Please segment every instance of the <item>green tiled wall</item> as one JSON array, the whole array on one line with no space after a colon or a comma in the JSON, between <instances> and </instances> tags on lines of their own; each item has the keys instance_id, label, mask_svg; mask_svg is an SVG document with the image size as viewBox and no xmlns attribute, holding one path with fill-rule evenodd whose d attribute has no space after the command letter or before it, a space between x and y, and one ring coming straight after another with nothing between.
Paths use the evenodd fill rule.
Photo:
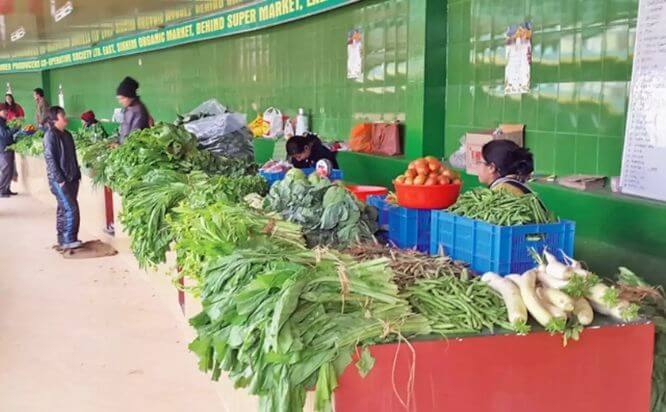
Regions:
<instances>
[{"instance_id":1,"label":"green tiled wall","mask_svg":"<svg viewBox=\"0 0 666 412\"><path fill-rule=\"evenodd\" d=\"M493 128L500 123L523 123L527 125L526 142L534 153L537 171L562 175L577 173L596 173L613 176L620 174L620 168L637 11L637 0L450 0L448 8L449 38L448 42L446 104L446 154L457 149L459 137L469 130ZM532 92L519 96L505 96L503 92L505 57L504 34L507 27L526 20L533 21Z\"/></svg>"},{"instance_id":2,"label":"green tiled wall","mask_svg":"<svg viewBox=\"0 0 666 412\"><path fill-rule=\"evenodd\" d=\"M109 118L117 104L115 100L116 86L124 76L131 75L141 83L140 92L152 115L159 120L173 120L176 113L188 111L206 99L214 97L234 110L247 113L249 120L270 106L276 106L288 115L295 115L300 106L309 111L313 128L326 138L347 138L353 123L368 120L405 120L406 102L409 0L366 1L321 15L268 29L227 38L196 43L152 53L49 71L51 90L55 95L59 83L63 85L66 96L66 110L77 114L92 107L101 118ZM348 80L346 74L346 32L356 27L364 29L364 82Z\"/></svg>"},{"instance_id":3,"label":"green tiled wall","mask_svg":"<svg viewBox=\"0 0 666 412\"><path fill-rule=\"evenodd\" d=\"M26 115L26 119L34 123L35 104L32 90L38 87L42 87L42 79L40 73L23 73L25 74L0 75L0 89L2 102L4 102L4 96L6 89L7 83L10 83L15 100L24 108Z\"/></svg>"}]
</instances>

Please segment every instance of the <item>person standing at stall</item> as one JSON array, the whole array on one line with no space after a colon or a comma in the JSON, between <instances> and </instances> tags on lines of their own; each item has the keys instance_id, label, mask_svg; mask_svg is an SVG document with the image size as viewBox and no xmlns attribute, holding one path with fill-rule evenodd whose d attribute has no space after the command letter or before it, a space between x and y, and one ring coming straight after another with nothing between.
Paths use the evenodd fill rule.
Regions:
<instances>
[{"instance_id":1,"label":"person standing at stall","mask_svg":"<svg viewBox=\"0 0 666 412\"><path fill-rule=\"evenodd\" d=\"M294 136L288 139L286 145L286 150L289 157L290 161L295 168L303 169L315 167L317 162L322 159L328 160L334 169L338 169L338 165L335 153L325 147L319 138L314 134L309 133L302 136Z\"/></svg>"},{"instance_id":2,"label":"person standing at stall","mask_svg":"<svg viewBox=\"0 0 666 412\"><path fill-rule=\"evenodd\" d=\"M49 105L48 101L44 98L44 90L41 88L34 88L33 94L36 104L35 118L36 120L37 126L43 129L46 129L48 120L49 110Z\"/></svg>"},{"instance_id":3,"label":"person standing at stall","mask_svg":"<svg viewBox=\"0 0 666 412\"><path fill-rule=\"evenodd\" d=\"M7 122L8 109L6 104L0 104L0 198L6 198L17 194L10 190L10 185L15 173L15 154L13 150L9 150L6 148L14 143L13 135L6 122Z\"/></svg>"},{"instance_id":4,"label":"person standing at stall","mask_svg":"<svg viewBox=\"0 0 666 412\"><path fill-rule=\"evenodd\" d=\"M15 100L11 93L7 93L5 97L5 103L7 107L7 115L6 120L11 121L18 118L24 118L25 114L24 110Z\"/></svg>"},{"instance_id":5,"label":"person standing at stall","mask_svg":"<svg viewBox=\"0 0 666 412\"><path fill-rule=\"evenodd\" d=\"M123 119L119 131L120 144L123 144L126 138L132 131L149 128L151 124L151 119L147 109L137 94L137 90L140 84L134 79L130 77L126 77L120 84L117 89L117 96L118 102L123 106Z\"/></svg>"},{"instance_id":6,"label":"person standing at stall","mask_svg":"<svg viewBox=\"0 0 666 412\"><path fill-rule=\"evenodd\" d=\"M479 170L478 177L479 181L493 190L503 189L519 196L533 192L526 184L534 169L532 153L528 149L518 146L515 142L508 140L494 140L483 145L481 153L482 157L482 164Z\"/></svg>"},{"instance_id":7,"label":"person standing at stall","mask_svg":"<svg viewBox=\"0 0 666 412\"><path fill-rule=\"evenodd\" d=\"M44 156L46 163L49 185L57 201L57 237L59 246L66 250L78 248L82 244L78 238L80 220L78 200L77 199L81 174L77 158L75 144L73 137L66 129L68 122L64 109L58 106L54 106L49 109L48 116L49 127L44 137Z\"/></svg>"}]
</instances>

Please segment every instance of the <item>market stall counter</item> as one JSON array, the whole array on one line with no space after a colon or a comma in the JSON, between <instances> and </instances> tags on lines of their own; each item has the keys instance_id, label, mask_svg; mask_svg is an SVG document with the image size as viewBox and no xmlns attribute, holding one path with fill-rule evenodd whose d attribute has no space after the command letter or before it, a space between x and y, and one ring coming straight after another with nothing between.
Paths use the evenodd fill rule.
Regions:
<instances>
[{"instance_id":1,"label":"market stall counter","mask_svg":"<svg viewBox=\"0 0 666 412\"><path fill-rule=\"evenodd\" d=\"M341 377L335 395L336 410L347 412L364 411L402 412L406 410L423 412L440 411L473 412L483 411L506 412L602 411L607 412L650 411L650 383L653 360L654 325L648 322L619 325L609 325L586 328L579 341L570 341L564 348L561 335L552 336L545 332L537 332L526 335L498 335L375 345L369 349L377 362L365 378L360 376L355 366L348 367Z\"/></svg>"}]
</instances>

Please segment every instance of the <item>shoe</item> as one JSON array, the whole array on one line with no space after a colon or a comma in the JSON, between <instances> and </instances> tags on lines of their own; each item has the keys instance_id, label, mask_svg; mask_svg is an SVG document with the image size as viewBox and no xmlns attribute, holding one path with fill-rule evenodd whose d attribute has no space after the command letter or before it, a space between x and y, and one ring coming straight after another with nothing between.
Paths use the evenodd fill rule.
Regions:
<instances>
[{"instance_id":1,"label":"shoe","mask_svg":"<svg viewBox=\"0 0 666 412\"><path fill-rule=\"evenodd\" d=\"M111 236L115 236L115 233L114 226L111 224L109 225L103 229L103 232Z\"/></svg>"},{"instance_id":2,"label":"shoe","mask_svg":"<svg viewBox=\"0 0 666 412\"><path fill-rule=\"evenodd\" d=\"M78 241L76 241L62 245L61 248L64 250L69 250L76 249L82 246L82 242L77 240Z\"/></svg>"},{"instance_id":3,"label":"shoe","mask_svg":"<svg viewBox=\"0 0 666 412\"><path fill-rule=\"evenodd\" d=\"M10 194L2 193L1 195L0 193L0 198L9 198L10 196Z\"/></svg>"},{"instance_id":4,"label":"shoe","mask_svg":"<svg viewBox=\"0 0 666 412\"><path fill-rule=\"evenodd\" d=\"M11 196L15 196L19 194L18 193L10 191L8 191L7 194Z\"/></svg>"}]
</instances>

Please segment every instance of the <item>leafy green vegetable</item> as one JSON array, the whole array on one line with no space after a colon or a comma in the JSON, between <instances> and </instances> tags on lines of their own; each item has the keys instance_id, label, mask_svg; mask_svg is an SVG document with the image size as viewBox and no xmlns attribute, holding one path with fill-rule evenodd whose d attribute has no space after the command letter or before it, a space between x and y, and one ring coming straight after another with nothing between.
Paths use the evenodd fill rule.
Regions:
<instances>
[{"instance_id":1,"label":"leafy green vegetable","mask_svg":"<svg viewBox=\"0 0 666 412\"><path fill-rule=\"evenodd\" d=\"M16 143L8 147L10 149L21 155L36 156L42 155L44 151L43 142L44 132L41 130L37 130L36 132L30 135L21 133L17 134Z\"/></svg>"},{"instance_id":2,"label":"leafy green vegetable","mask_svg":"<svg viewBox=\"0 0 666 412\"><path fill-rule=\"evenodd\" d=\"M372 239L377 229L376 220L376 209L367 207L343 187L324 179L312 185L306 179L285 179L274 184L264 202L264 208L269 211L279 213L282 218L301 225L309 246L323 245L341 248L348 246L353 243Z\"/></svg>"},{"instance_id":3,"label":"leafy green vegetable","mask_svg":"<svg viewBox=\"0 0 666 412\"><path fill-rule=\"evenodd\" d=\"M237 249L229 256L221 257L207 265L202 278L203 311L190 321L199 334L189 347L200 357L200 367L217 379L225 370L236 386L244 387L261 398L260 411L294 412L303 410L306 389L316 385L316 409L322 411L331 411L331 393L337 385L337 376L351 361L351 353L357 344L363 345L385 340L390 336L424 334L430 330L425 319L412 313L407 302L399 296L396 285L391 282L392 273L384 259L358 263L343 255L325 250L284 249L267 244L258 249ZM371 365L366 355L366 368Z\"/></svg>"}]
</instances>

